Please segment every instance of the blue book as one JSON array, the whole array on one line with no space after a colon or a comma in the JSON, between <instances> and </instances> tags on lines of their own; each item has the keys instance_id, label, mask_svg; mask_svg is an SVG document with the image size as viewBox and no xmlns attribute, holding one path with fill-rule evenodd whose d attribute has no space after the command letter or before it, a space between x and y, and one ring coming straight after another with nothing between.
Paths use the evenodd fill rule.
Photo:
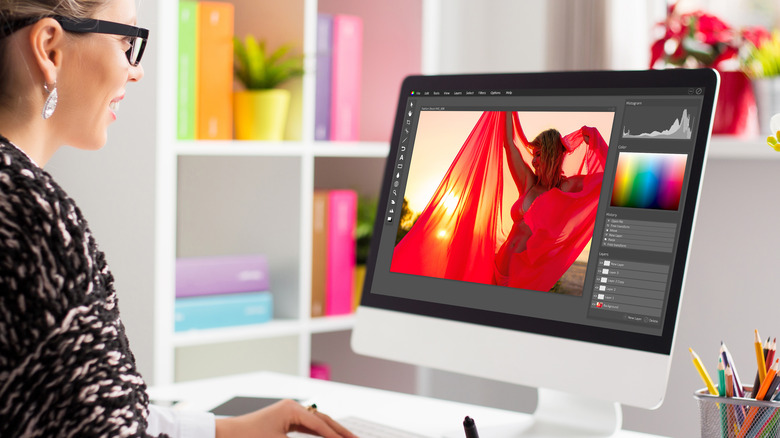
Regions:
<instances>
[{"instance_id":1,"label":"blue book","mask_svg":"<svg viewBox=\"0 0 780 438\"><path fill-rule=\"evenodd\" d=\"M270 321L273 316L273 298L271 292L264 291L260 292L251 292L180 298L175 298L175 332L196 329L205 329L262 323Z\"/></svg>"},{"instance_id":2,"label":"blue book","mask_svg":"<svg viewBox=\"0 0 780 438\"><path fill-rule=\"evenodd\" d=\"M331 91L333 28L333 16L328 14L318 14L317 33L315 103L315 128L314 132L315 140L322 141L330 140L331 108Z\"/></svg>"}]
</instances>

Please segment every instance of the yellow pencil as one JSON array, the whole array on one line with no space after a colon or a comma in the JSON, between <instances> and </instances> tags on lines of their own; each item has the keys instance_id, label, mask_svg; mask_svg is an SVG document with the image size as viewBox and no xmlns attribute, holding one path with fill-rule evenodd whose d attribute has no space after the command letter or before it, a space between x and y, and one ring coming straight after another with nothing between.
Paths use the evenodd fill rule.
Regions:
<instances>
[{"instance_id":1,"label":"yellow pencil","mask_svg":"<svg viewBox=\"0 0 780 438\"><path fill-rule=\"evenodd\" d=\"M702 379L706 385L710 394L717 396L719 395L718 389L715 387L714 383L708 374L699 356L690 348L689 348L692 358L694 364L696 368Z\"/></svg>"},{"instance_id":2,"label":"yellow pencil","mask_svg":"<svg viewBox=\"0 0 780 438\"><path fill-rule=\"evenodd\" d=\"M763 351L763 347L759 335L757 328L755 331L755 339L754 343L758 368L759 379L758 384L760 385L764 380L767 372L766 367L765 359Z\"/></svg>"}]
</instances>

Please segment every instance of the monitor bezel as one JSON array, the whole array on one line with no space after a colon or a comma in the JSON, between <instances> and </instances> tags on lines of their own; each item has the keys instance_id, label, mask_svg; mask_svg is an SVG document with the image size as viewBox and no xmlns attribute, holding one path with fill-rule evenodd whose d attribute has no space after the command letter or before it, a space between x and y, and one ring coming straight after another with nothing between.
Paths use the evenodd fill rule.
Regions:
<instances>
[{"instance_id":1,"label":"monitor bezel","mask_svg":"<svg viewBox=\"0 0 780 438\"><path fill-rule=\"evenodd\" d=\"M469 308L371 293L379 243L378 237L384 226L382 215L378 213L367 266L365 281L360 305L506 329L669 355L671 352L681 299L701 184L704 171L719 81L718 73L711 69L674 69L639 71L600 71L414 76L407 77L401 87L389 156L397 156L406 101L413 91L489 90L502 89L517 90L520 95L524 90L538 95L546 90L564 91L575 90L580 94L585 90L614 90L619 91L663 89L684 87L703 89L703 101L692 158L692 163L681 222L679 242L676 253L662 332L660 336L497 312ZM387 204L394 173L394 161L387 160L378 206Z\"/></svg>"}]
</instances>

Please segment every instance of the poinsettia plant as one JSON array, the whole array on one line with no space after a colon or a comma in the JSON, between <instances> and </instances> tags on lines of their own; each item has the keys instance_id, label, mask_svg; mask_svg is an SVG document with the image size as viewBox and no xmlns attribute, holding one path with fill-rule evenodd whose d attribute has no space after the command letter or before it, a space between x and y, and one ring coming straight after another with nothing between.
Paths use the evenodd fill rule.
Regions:
<instances>
[{"instance_id":1,"label":"poinsettia plant","mask_svg":"<svg viewBox=\"0 0 780 438\"><path fill-rule=\"evenodd\" d=\"M735 29L716 16L701 10L681 14L677 9L677 1L668 5L666 19L657 25L664 34L651 45L651 68L661 61L668 65L690 68L710 67L721 70L728 70L723 64L729 61L736 61L741 51L749 44L756 45L768 35L767 31L760 26Z\"/></svg>"}]
</instances>

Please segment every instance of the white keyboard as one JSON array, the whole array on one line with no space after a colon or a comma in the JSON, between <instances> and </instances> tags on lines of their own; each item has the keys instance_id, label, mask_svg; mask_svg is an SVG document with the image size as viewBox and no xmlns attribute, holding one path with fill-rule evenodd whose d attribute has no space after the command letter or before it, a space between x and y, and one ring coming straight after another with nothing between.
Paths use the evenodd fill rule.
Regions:
<instances>
[{"instance_id":1,"label":"white keyboard","mask_svg":"<svg viewBox=\"0 0 780 438\"><path fill-rule=\"evenodd\" d=\"M422 435L418 434L364 419L356 417L348 417L337 420L338 422L360 438L429 438ZM288 434L288 437L303 438L312 436L307 434L295 432Z\"/></svg>"}]
</instances>

